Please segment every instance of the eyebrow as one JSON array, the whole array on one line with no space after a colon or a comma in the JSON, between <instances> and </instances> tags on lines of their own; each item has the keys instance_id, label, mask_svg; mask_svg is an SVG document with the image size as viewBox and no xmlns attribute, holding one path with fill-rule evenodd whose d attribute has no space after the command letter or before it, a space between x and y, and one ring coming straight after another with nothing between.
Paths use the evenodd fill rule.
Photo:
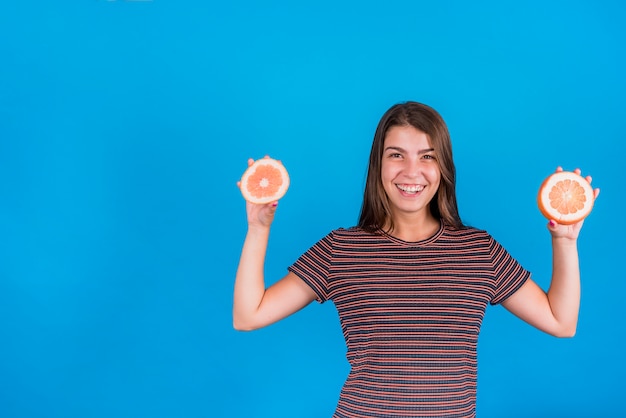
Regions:
<instances>
[{"instance_id":1,"label":"eyebrow","mask_svg":"<svg viewBox=\"0 0 626 418\"><path fill-rule=\"evenodd\" d=\"M402 152L406 152L407 151L400 147L391 146L384 148L384 152L386 152L390 150L393 150ZM423 149L418 151L418 155L420 154L424 154L429 152L433 152L434 150L434 148L430 148L426 149Z\"/></svg>"}]
</instances>

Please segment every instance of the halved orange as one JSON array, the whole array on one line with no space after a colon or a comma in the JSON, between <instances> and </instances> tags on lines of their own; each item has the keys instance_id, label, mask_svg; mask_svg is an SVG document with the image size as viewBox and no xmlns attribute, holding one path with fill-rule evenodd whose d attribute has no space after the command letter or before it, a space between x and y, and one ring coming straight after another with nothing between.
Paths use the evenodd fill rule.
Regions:
<instances>
[{"instance_id":1,"label":"halved orange","mask_svg":"<svg viewBox=\"0 0 626 418\"><path fill-rule=\"evenodd\" d=\"M538 205L541 212L547 219L554 220L561 224L567 225L576 223L588 216L592 209L594 204L594 192L591 186L587 180L575 172L563 171L559 171L546 178L540 187L538 197Z\"/></svg>"},{"instance_id":2,"label":"halved orange","mask_svg":"<svg viewBox=\"0 0 626 418\"><path fill-rule=\"evenodd\" d=\"M287 170L280 161L267 157L255 161L243 174L240 183L240 189L244 199L252 203L263 204L279 200L285 195L290 184L290 179Z\"/></svg>"}]
</instances>

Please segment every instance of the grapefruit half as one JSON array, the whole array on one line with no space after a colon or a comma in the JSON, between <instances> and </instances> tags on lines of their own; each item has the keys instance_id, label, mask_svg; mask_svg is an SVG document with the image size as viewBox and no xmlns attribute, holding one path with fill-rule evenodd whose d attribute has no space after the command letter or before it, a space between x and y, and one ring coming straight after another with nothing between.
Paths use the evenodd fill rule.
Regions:
<instances>
[{"instance_id":1,"label":"grapefruit half","mask_svg":"<svg viewBox=\"0 0 626 418\"><path fill-rule=\"evenodd\" d=\"M246 169L241 178L240 183L240 189L244 199L252 203L259 204L269 203L278 200L284 196L290 184L289 174L283 164L279 161L271 158L263 158L257 160Z\"/></svg>"},{"instance_id":2,"label":"grapefruit half","mask_svg":"<svg viewBox=\"0 0 626 418\"><path fill-rule=\"evenodd\" d=\"M594 192L591 186L587 180L575 172L563 171L559 171L546 178L540 187L538 197L538 205L541 212L547 219L554 220L561 224L568 225L576 223L588 216L592 209L594 204Z\"/></svg>"}]
</instances>

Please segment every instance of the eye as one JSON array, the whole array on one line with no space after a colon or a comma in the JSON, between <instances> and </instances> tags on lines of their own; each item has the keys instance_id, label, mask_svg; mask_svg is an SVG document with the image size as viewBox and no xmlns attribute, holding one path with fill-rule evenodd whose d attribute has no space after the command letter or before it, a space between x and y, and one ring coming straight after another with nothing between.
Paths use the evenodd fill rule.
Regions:
<instances>
[{"instance_id":1,"label":"eye","mask_svg":"<svg viewBox=\"0 0 626 418\"><path fill-rule=\"evenodd\" d=\"M396 152L395 152L388 154L388 158L401 158L401 154Z\"/></svg>"},{"instance_id":2,"label":"eye","mask_svg":"<svg viewBox=\"0 0 626 418\"><path fill-rule=\"evenodd\" d=\"M436 159L434 155L430 154L427 154L423 155L423 158L429 160L434 160Z\"/></svg>"}]
</instances>

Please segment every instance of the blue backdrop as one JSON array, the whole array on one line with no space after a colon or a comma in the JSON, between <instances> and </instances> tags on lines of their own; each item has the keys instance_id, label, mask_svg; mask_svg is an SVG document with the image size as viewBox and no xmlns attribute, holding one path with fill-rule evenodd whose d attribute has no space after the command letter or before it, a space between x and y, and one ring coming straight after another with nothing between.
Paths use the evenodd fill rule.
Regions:
<instances>
[{"instance_id":1,"label":"blue backdrop","mask_svg":"<svg viewBox=\"0 0 626 418\"><path fill-rule=\"evenodd\" d=\"M359 211L370 144L377 121L389 106L403 100L419 100L438 109L450 126L458 172L458 202L464 222L490 231L546 288L550 274L550 238L535 201L540 182L558 166L583 169L603 191L579 238L583 291L578 334L572 339L549 338L498 307L489 308L480 338L478 411L480 417L625 417L624 296L624 133L626 129L626 7L621 1L513 2L487 1L401 1L231 2L144 0L86 0L65 2L10 1L0 5L0 415L4 418L217 417L329 417L348 369L343 341L334 306L314 304L282 322L252 333L237 333L231 326L232 286L246 227L244 202L236 185L249 157L273 156L282 159L291 174L292 186L280 204L271 238L266 270L268 284L285 275L287 266L332 228L354 225Z\"/></svg>"}]
</instances>

